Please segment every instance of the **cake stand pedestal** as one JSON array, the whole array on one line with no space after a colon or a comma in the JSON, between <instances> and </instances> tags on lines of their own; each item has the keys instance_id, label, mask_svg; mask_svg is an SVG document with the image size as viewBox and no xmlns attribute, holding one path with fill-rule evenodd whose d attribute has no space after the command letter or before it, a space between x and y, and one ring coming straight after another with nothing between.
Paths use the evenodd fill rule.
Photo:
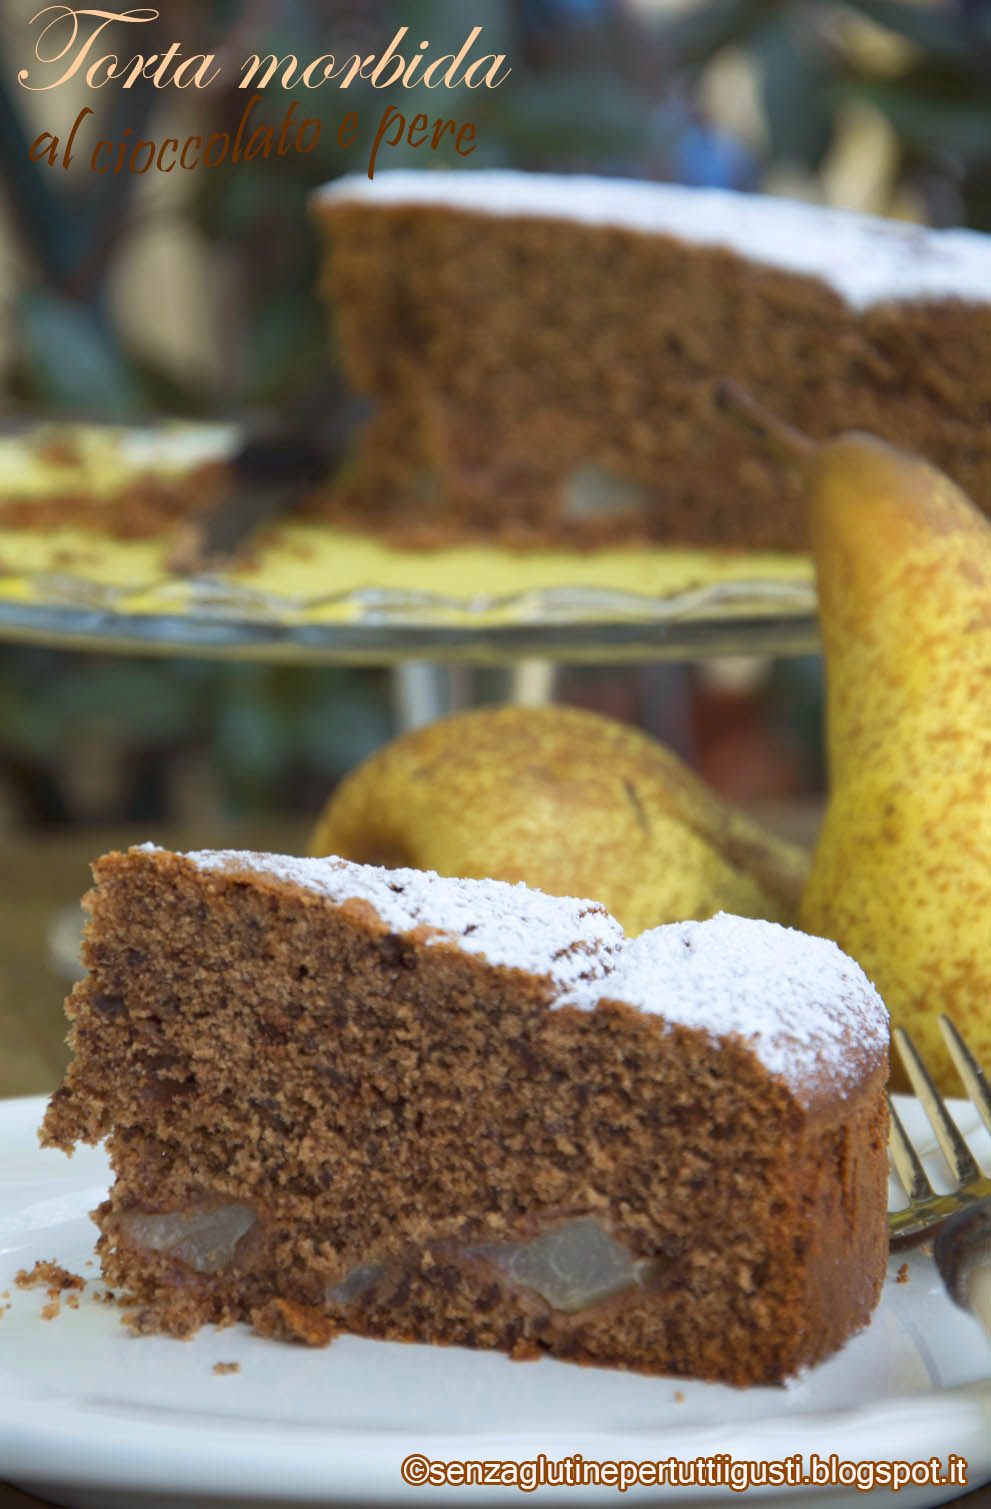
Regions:
<instances>
[{"instance_id":1,"label":"cake stand pedestal","mask_svg":"<svg viewBox=\"0 0 991 1509\"><path fill-rule=\"evenodd\" d=\"M390 667L393 710L397 731L405 731L432 723L440 718L472 707L476 704L475 681L471 666L465 663L399 660ZM516 661L501 669L502 690L499 700L518 706L545 706L553 701L557 667L552 660L527 658Z\"/></svg>"}]
</instances>

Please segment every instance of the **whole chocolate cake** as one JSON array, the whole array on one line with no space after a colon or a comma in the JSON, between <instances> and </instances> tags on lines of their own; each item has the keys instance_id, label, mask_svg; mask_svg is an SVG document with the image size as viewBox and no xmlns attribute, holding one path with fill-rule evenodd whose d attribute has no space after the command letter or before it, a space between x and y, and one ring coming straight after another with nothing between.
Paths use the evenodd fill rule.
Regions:
<instances>
[{"instance_id":1,"label":"whole chocolate cake","mask_svg":"<svg viewBox=\"0 0 991 1509\"><path fill-rule=\"evenodd\" d=\"M713 403L716 385L731 377L774 413L814 438L861 428L927 457L987 509L991 501L991 238L967 230L938 231L761 195L573 175L406 171L335 181L316 194L313 213L327 243L323 282L339 355L353 386L378 405L352 463L324 498L327 515L423 543L475 537L524 544L654 543L792 550L808 546L800 483Z\"/></svg>"}]
</instances>

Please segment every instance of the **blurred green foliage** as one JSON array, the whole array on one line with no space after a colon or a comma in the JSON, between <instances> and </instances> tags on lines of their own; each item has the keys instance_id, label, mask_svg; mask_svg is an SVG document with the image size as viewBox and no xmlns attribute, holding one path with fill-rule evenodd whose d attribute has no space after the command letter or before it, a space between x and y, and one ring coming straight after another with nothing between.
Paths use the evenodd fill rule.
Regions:
<instances>
[{"instance_id":1,"label":"blurred green foliage","mask_svg":"<svg viewBox=\"0 0 991 1509\"><path fill-rule=\"evenodd\" d=\"M845 0L702 0L685 10L629 8L618 0L452 0L295 0L278 7L228 0L176 8L155 24L170 40L180 22L184 50L292 53L306 60L331 48L339 54L378 52L399 27L438 46L459 46L470 24L483 26L484 49L508 54L513 75L496 90L402 90L399 102L409 119L418 110L476 122L478 146L469 159L457 159L450 137L436 154L401 146L382 154L381 167L513 165L539 169L588 170L753 188L773 163L816 172L833 139L838 109L851 98L867 101L888 116L901 141L900 173L938 222L957 221L991 229L991 9L985 0ZM83 195L65 196L48 168L29 163L11 68L0 69L0 109L7 193L37 273L16 295L13 309L20 346L14 397L33 407L117 414L164 410L187 413L284 403L308 384L326 363L326 327L313 295L316 251L304 204L314 186L344 172L363 171L380 109L396 95L359 83L344 94L332 86L306 96L307 109L321 114L325 128L314 152L199 171L192 213L201 231L222 250L238 293L235 327L224 334L238 358L225 390L205 394L195 380L157 369L133 350L109 308L116 249L128 234L139 177L97 179ZM699 96L699 81L712 58L729 43L745 47L757 65L769 139L765 160L709 126ZM911 60L895 77L876 77L843 41L842 20L856 12L913 46ZM233 67L195 101L202 131L234 131L246 101ZM116 92L105 134L114 140L127 128L140 135L154 101L151 87ZM358 111L361 135L353 148L339 149L333 127L347 108ZM280 118L286 96L271 88L257 109L259 121Z\"/></svg>"},{"instance_id":2,"label":"blurred green foliage","mask_svg":"<svg viewBox=\"0 0 991 1509\"><path fill-rule=\"evenodd\" d=\"M684 11L633 9L616 0L373 0L227 0L168 6L162 34L182 36L184 51L272 52L310 58L326 51L376 53L402 24L411 39L458 46L471 24L484 27L485 50L508 53L513 76L495 91L403 91L402 108L475 121L479 148L467 161L455 158L449 138L432 165L596 171L751 189L775 165L819 172L846 102L861 99L884 113L899 136L899 181L913 189L935 223L965 223L991 230L991 5L985 0L800 0L704 0ZM220 337L236 355L227 386L207 393L194 378L156 365L134 349L111 299L119 249L136 221L135 176L102 179L73 194L49 169L31 164L11 67L0 57L0 173L31 272L8 299L18 349L7 401L29 409L127 416L145 412L196 414L292 404L327 369L327 331L313 293L317 253L305 201L315 185L344 172L364 171L370 137L390 92L324 90L306 101L326 122L317 151L198 172L190 214L239 291ZM314 810L328 785L390 732L383 677L367 672L309 670L158 659L129 660L0 647L0 795L11 793L21 818L76 820L100 816L79 799L75 767L82 749L118 762L116 817L146 818L168 807L168 782L179 753L212 772L218 803L231 811ZM713 57L733 43L755 60L768 139L763 157L707 118L702 84ZM815 670L797 664L774 681L793 713L791 731L817 761L819 696ZM843 23L857 13L911 45L904 65L892 73L874 70L844 42ZM233 131L246 95L219 81L195 101L199 131ZM101 134L143 133L154 102L150 89L105 93L111 112ZM358 111L362 136L350 151L337 148L333 126L347 108ZM390 149L381 167L423 166L423 152ZM286 105L280 90L259 105L259 118L278 119Z\"/></svg>"},{"instance_id":3,"label":"blurred green foliage","mask_svg":"<svg viewBox=\"0 0 991 1509\"><path fill-rule=\"evenodd\" d=\"M197 814L205 801L224 815L316 811L338 778L386 740L393 732L383 672L163 658L127 658L0 647L0 794L6 789L18 807L21 823L132 821ZM186 779L195 790L182 791Z\"/></svg>"}]
</instances>

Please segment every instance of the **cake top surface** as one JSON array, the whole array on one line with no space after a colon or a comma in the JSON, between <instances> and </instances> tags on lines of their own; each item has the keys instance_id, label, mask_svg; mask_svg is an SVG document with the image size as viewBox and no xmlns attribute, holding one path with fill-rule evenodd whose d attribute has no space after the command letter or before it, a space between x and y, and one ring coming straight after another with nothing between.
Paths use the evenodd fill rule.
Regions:
<instances>
[{"instance_id":1,"label":"cake top surface","mask_svg":"<svg viewBox=\"0 0 991 1509\"><path fill-rule=\"evenodd\" d=\"M439 930L437 936L424 941L453 941L464 951L484 957L490 963L548 977L563 991L581 988L587 978L603 979L624 943L623 927L595 901L552 897L523 885L491 880L442 878L433 872L407 869L385 869L336 858L303 858L232 851L201 851L185 856L204 871L246 870L315 892L336 904L352 899L368 901L390 931L407 934L420 926Z\"/></svg>"},{"instance_id":2,"label":"cake top surface","mask_svg":"<svg viewBox=\"0 0 991 1509\"><path fill-rule=\"evenodd\" d=\"M554 175L495 170L453 172L397 170L374 177L348 176L325 185L316 195L317 205L350 202L386 207L401 205L444 207L481 214L567 220L672 236L690 244L723 247L758 263L819 279L831 287L853 308L862 309L881 302L957 298L986 305L991 299L991 237L967 229L941 231L768 195L580 175Z\"/></svg>"},{"instance_id":3,"label":"cake top surface","mask_svg":"<svg viewBox=\"0 0 991 1509\"><path fill-rule=\"evenodd\" d=\"M568 1005L591 1011L602 999L617 1000L672 1023L704 1031L714 1038L741 1037L770 1072L781 1077L799 1094L824 1078L840 1089L888 1050L888 1016L882 1001L858 965L833 943L773 923L721 914L707 921L668 924L627 940L619 924L599 903L551 896L525 886L492 880L443 878L432 872L365 866L333 857L317 859L227 851L200 851L184 856L201 871L251 874L314 893L337 905L354 898L369 902L385 926L398 934L425 927L438 930L423 941L450 943L493 964L549 978L556 992L551 1007ZM137 852L162 853L153 844Z\"/></svg>"},{"instance_id":4,"label":"cake top surface","mask_svg":"<svg viewBox=\"0 0 991 1509\"><path fill-rule=\"evenodd\" d=\"M853 1051L873 1055L887 1050L889 1014L861 968L833 942L770 922L721 913L706 922L668 923L627 942L604 988L628 1004L686 1026L703 1026L716 1037L735 1035L747 1040L766 1068L787 1078L808 1078L826 1067L842 1071Z\"/></svg>"}]
</instances>

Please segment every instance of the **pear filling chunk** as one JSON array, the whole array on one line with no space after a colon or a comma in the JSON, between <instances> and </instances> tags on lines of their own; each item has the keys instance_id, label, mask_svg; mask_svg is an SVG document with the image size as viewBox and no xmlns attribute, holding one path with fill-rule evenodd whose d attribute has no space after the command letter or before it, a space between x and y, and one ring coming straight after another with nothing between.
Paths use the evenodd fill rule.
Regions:
<instances>
[{"instance_id":1,"label":"pear filling chunk","mask_svg":"<svg viewBox=\"0 0 991 1509\"><path fill-rule=\"evenodd\" d=\"M180 1260L200 1274L216 1274L231 1264L238 1241L256 1224L256 1214L250 1207L241 1203L228 1203L194 1210L164 1213L130 1212L123 1216L121 1226L128 1239L138 1245Z\"/></svg>"},{"instance_id":2,"label":"pear filling chunk","mask_svg":"<svg viewBox=\"0 0 991 1509\"><path fill-rule=\"evenodd\" d=\"M622 477L594 463L590 462L573 469L564 486L562 515L568 522L581 522L589 519L608 518L645 512L648 501L646 490L634 482Z\"/></svg>"},{"instance_id":3,"label":"pear filling chunk","mask_svg":"<svg viewBox=\"0 0 991 1509\"><path fill-rule=\"evenodd\" d=\"M514 1285L536 1292L552 1308L563 1313L575 1313L649 1282L663 1271L668 1261L661 1257L634 1259L628 1250L613 1238L593 1216L573 1220L526 1242L464 1245L461 1249L466 1258L486 1260ZM357 1303L388 1269L382 1262L363 1262L348 1272L343 1279L327 1289L327 1303L345 1306Z\"/></svg>"},{"instance_id":4,"label":"pear filling chunk","mask_svg":"<svg viewBox=\"0 0 991 1509\"><path fill-rule=\"evenodd\" d=\"M338 1283L327 1289L327 1303L339 1305L348 1305L356 1302L374 1285L385 1270L386 1265L378 1262L363 1262L353 1269Z\"/></svg>"},{"instance_id":5,"label":"pear filling chunk","mask_svg":"<svg viewBox=\"0 0 991 1509\"><path fill-rule=\"evenodd\" d=\"M571 1221L528 1242L481 1245L473 1248L474 1255L483 1257L517 1285L536 1291L553 1309L566 1313L577 1312L646 1282L661 1270L662 1259L636 1259L592 1216Z\"/></svg>"}]
</instances>

